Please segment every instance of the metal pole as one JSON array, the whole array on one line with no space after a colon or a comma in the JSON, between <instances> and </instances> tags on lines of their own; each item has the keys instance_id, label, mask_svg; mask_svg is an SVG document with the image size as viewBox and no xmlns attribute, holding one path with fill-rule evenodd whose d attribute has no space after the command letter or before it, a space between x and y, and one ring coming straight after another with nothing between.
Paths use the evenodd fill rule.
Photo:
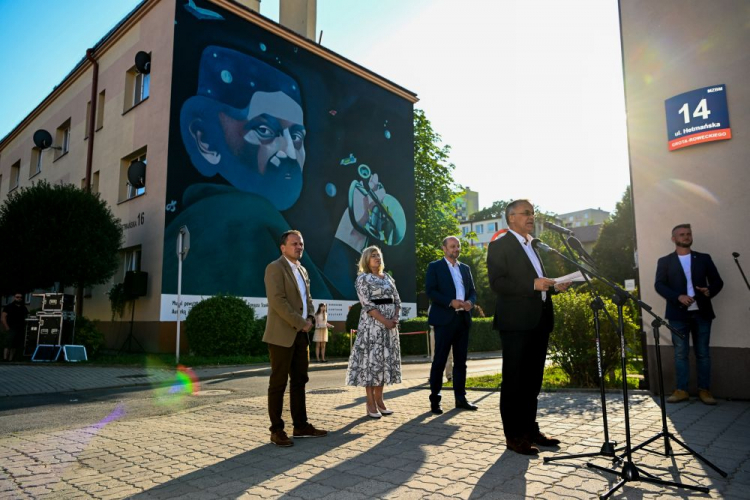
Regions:
<instances>
[{"instance_id":1,"label":"metal pole","mask_svg":"<svg viewBox=\"0 0 750 500\"><path fill-rule=\"evenodd\" d=\"M176 345L176 364L179 364L180 350L180 331L181 309L181 292L182 270L182 266L183 254L182 250L183 240L183 234L181 231L178 236L179 246L181 250L178 255L178 277L177 300L177 322Z\"/></svg>"}]
</instances>

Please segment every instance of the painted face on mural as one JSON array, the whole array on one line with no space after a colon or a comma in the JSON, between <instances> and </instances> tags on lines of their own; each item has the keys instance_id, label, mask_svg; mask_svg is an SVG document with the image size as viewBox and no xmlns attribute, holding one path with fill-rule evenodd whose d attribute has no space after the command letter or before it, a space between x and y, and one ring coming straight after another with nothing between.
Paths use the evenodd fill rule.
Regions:
<instances>
[{"instance_id":1,"label":"painted face on mural","mask_svg":"<svg viewBox=\"0 0 750 500\"><path fill-rule=\"evenodd\" d=\"M238 120L225 113L219 113L219 118L229 152L235 157L262 176L267 176L282 184L301 172L304 166L305 156L304 140L306 132L304 127L303 112L301 107L283 92L268 93L259 91L251 99L246 119Z\"/></svg>"},{"instance_id":2,"label":"painted face on mural","mask_svg":"<svg viewBox=\"0 0 750 500\"><path fill-rule=\"evenodd\" d=\"M181 124L183 139L194 165L203 175L210 177L218 174L239 190L260 195L267 199L279 210L289 209L298 200L302 187L302 175L305 159L304 141L306 133L299 89L295 81L283 72L253 57L226 48L208 47L204 52L201 62L198 95L186 100L181 113Z\"/></svg>"}]
</instances>

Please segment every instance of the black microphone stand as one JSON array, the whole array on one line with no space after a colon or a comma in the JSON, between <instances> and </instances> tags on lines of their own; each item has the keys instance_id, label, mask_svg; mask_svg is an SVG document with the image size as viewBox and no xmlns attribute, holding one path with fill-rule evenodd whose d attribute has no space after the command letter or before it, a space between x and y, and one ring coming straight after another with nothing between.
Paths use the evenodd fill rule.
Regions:
<instances>
[{"instance_id":1,"label":"black microphone stand","mask_svg":"<svg viewBox=\"0 0 750 500\"><path fill-rule=\"evenodd\" d=\"M574 260L575 265L581 272L586 282L590 287L595 297L590 304L593 316L594 324L598 374L599 376L600 393L602 408L604 441L599 451L579 454L558 455L553 457L544 457L544 463L561 460L591 457L598 456L615 457L617 443L609 439L604 375L602 365L602 361L600 327L599 311L603 310L606 315L615 328L614 321L611 317L606 309L602 300L597 291L591 285L587 270ZM567 240L563 239L565 245L569 253L574 259L573 252ZM590 265L592 264L583 256L579 254L579 257Z\"/></svg>"},{"instance_id":2,"label":"black microphone stand","mask_svg":"<svg viewBox=\"0 0 750 500\"><path fill-rule=\"evenodd\" d=\"M621 459L615 461L614 466L624 461L621 471L604 467L588 462L587 467L614 474L622 479L605 493L598 497L602 499L608 498L626 483L640 481L663 486L669 486L707 493L709 489L703 486L689 485L682 483L662 480L640 468L633 462L629 412L629 405L627 379L627 360L626 343L624 330L623 305L629 299L633 300L644 308L652 315L656 317L649 306L593 270L585 270L591 275L613 289L615 293L612 298L617 307L618 313L618 331L620 338L620 352L624 416L626 444L625 453ZM556 254L581 269L577 262L573 261L554 249L543 244L542 249ZM658 435L654 440L662 436Z\"/></svg>"},{"instance_id":3,"label":"black microphone stand","mask_svg":"<svg viewBox=\"0 0 750 500\"><path fill-rule=\"evenodd\" d=\"M748 280L739 262L738 258L740 254L736 252L733 252L732 255L737 266L749 290L750 290L750 283L748 283Z\"/></svg>"},{"instance_id":4,"label":"black microphone stand","mask_svg":"<svg viewBox=\"0 0 750 500\"><path fill-rule=\"evenodd\" d=\"M630 451L634 452L644 448L653 442L658 440L664 437L664 456L676 456L670 444L670 440L675 442L688 452L687 454L694 456L724 477L728 477L726 473L700 454L692 449L670 432L668 428L666 414L666 406L660 345L660 339L659 326L665 326L673 331L671 327L662 319L652 313L654 319L651 323L653 330L657 367L657 374L659 382L660 406L661 411L662 431L638 445L633 447ZM613 461L613 465L616 465L622 461L625 455L621 455Z\"/></svg>"}]
</instances>

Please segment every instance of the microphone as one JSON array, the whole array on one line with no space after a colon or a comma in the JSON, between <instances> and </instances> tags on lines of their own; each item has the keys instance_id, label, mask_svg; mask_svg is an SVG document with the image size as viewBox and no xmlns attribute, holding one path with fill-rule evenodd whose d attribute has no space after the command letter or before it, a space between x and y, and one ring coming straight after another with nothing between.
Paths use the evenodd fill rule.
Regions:
<instances>
[{"instance_id":1,"label":"microphone","mask_svg":"<svg viewBox=\"0 0 750 500\"><path fill-rule=\"evenodd\" d=\"M739 257L741 255L737 252L732 252L732 255L735 259Z\"/></svg>"},{"instance_id":2,"label":"microphone","mask_svg":"<svg viewBox=\"0 0 750 500\"><path fill-rule=\"evenodd\" d=\"M565 236L573 236L574 233L570 230L566 228L562 227L550 222L545 221L544 224L545 227Z\"/></svg>"},{"instance_id":3,"label":"microphone","mask_svg":"<svg viewBox=\"0 0 750 500\"><path fill-rule=\"evenodd\" d=\"M586 250L584 249L580 240L573 236L570 236L567 240L568 244L585 260L590 263L594 262L592 257L588 254Z\"/></svg>"},{"instance_id":4,"label":"microphone","mask_svg":"<svg viewBox=\"0 0 750 500\"><path fill-rule=\"evenodd\" d=\"M537 250L539 251L540 250L546 252L556 252L555 250L544 243L539 239L537 238L533 238L531 242L532 247Z\"/></svg>"}]
</instances>

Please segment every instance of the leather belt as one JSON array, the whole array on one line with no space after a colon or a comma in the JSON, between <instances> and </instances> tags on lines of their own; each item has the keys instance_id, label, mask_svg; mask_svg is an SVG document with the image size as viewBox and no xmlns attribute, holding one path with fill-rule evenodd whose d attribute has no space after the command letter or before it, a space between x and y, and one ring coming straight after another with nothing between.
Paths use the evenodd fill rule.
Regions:
<instances>
[{"instance_id":1,"label":"leather belt","mask_svg":"<svg viewBox=\"0 0 750 500\"><path fill-rule=\"evenodd\" d=\"M381 298L379 299L372 299L372 302L377 305L392 304L394 303L393 298Z\"/></svg>"}]
</instances>

